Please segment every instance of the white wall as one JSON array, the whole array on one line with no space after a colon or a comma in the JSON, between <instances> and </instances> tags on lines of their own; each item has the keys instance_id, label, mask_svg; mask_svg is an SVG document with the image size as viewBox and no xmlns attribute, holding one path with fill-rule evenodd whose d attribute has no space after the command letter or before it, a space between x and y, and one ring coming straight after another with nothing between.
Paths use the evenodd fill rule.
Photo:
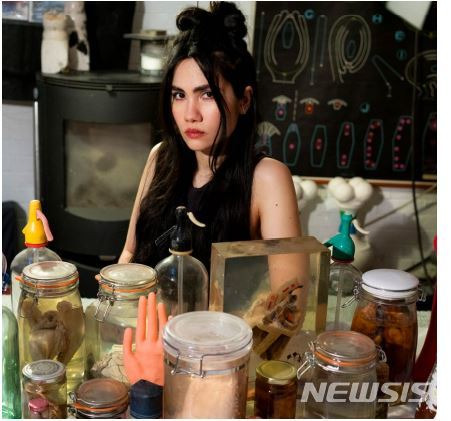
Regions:
<instances>
[{"instance_id":1,"label":"white wall","mask_svg":"<svg viewBox=\"0 0 451 421\"><path fill-rule=\"evenodd\" d=\"M18 202L25 212L29 202L34 197L32 105L4 105L2 110L3 122L3 176L2 183L3 193L2 200L12 200ZM373 248L373 267L391 267L405 269L420 260L416 237L415 222L413 215L413 206L410 205L367 228L371 231L370 238ZM339 222L338 211L332 199L328 196L325 188L321 186L319 199L315 203L304 210L301 219L305 233L316 236L321 242L336 232ZM138 4L134 25L137 32L141 29L165 29L170 33L176 33L175 15L186 6L196 5L196 2L162 2L152 1ZM362 212L361 224L371 221L411 199L411 191L407 188L375 188L375 193L371 201ZM418 202L425 255L429 255L432 247L432 239L437 230L436 204L437 198L435 193L429 193L421 198ZM255 2L236 2L248 18L249 34L253 34L253 24L255 13ZM206 7L208 2L200 2L201 7Z\"/></svg>"}]
</instances>

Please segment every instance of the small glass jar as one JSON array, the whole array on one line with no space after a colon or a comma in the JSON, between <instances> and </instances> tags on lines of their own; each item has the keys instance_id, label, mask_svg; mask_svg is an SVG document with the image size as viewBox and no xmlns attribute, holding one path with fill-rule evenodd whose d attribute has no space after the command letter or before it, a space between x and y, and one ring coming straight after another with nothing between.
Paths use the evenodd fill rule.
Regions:
<instances>
[{"instance_id":1,"label":"small glass jar","mask_svg":"<svg viewBox=\"0 0 451 421\"><path fill-rule=\"evenodd\" d=\"M89 378L107 377L115 379L129 385L123 365L123 356L122 349L124 330L129 327L136 329L139 297L148 295L155 288L156 272L150 267L141 264L129 263L127 264L115 264L103 268L100 273L98 299L88 306L85 312L87 328L87 369Z\"/></svg>"},{"instance_id":2,"label":"small glass jar","mask_svg":"<svg viewBox=\"0 0 451 421\"><path fill-rule=\"evenodd\" d=\"M305 404L303 418L375 418L378 387L377 381L376 366L378 358L378 352L373 341L363 334L350 331L327 331L320 334L314 342L310 343L310 352L305 352L303 363L298 371L298 377L302 386L301 401ZM358 396L366 394L367 401L358 401ZM333 396L334 387L337 391L337 396ZM315 391L319 391L316 397Z\"/></svg>"},{"instance_id":3,"label":"small glass jar","mask_svg":"<svg viewBox=\"0 0 451 421\"><path fill-rule=\"evenodd\" d=\"M418 333L417 322L416 303L418 299L418 279L408 273L399 270L385 269L370 270L363 274L361 287L357 291L358 306L355 311L351 329L364 334L371 338L385 352L389 369L389 382L410 382L415 359Z\"/></svg>"},{"instance_id":4,"label":"small glass jar","mask_svg":"<svg viewBox=\"0 0 451 421\"><path fill-rule=\"evenodd\" d=\"M65 365L66 371L68 392L75 389L83 380L85 364L85 322L81 300L78 288L78 282L79 278L77 268L71 263L59 261L46 261L32 264L25 267L20 280L22 290L18 310L19 344L20 364L22 369L29 362L45 359L56 359Z\"/></svg>"},{"instance_id":5,"label":"small glass jar","mask_svg":"<svg viewBox=\"0 0 451 421\"><path fill-rule=\"evenodd\" d=\"M39 415L42 418L58 419L67 418L66 403L67 399L66 382L66 368L62 363L52 360L40 360L28 364L22 369L23 379L22 408L24 418L35 418Z\"/></svg>"},{"instance_id":6,"label":"small glass jar","mask_svg":"<svg viewBox=\"0 0 451 421\"><path fill-rule=\"evenodd\" d=\"M69 410L77 419L86 419L90 418L103 419L110 419L125 418L129 400L127 387L122 383L113 379L106 378L89 380L80 385L76 392L72 392L70 396L72 400Z\"/></svg>"},{"instance_id":7,"label":"small glass jar","mask_svg":"<svg viewBox=\"0 0 451 421\"><path fill-rule=\"evenodd\" d=\"M246 411L248 366L252 343L252 329L239 317L220 312L197 311L178 315L168 322L163 332L165 372L165 391L171 391L163 394L163 418L244 418Z\"/></svg>"},{"instance_id":8,"label":"small glass jar","mask_svg":"<svg viewBox=\"0 0 451 421\"><path fill-rule=\"evenodd\" d=\"M296 408L297 379L296 375L297 371L296 367L287 362L279 361L264 361L257 367L256 374L254 415L259 418L265 418L290 419L295 418Z\"/></svg>"}]
</instances>

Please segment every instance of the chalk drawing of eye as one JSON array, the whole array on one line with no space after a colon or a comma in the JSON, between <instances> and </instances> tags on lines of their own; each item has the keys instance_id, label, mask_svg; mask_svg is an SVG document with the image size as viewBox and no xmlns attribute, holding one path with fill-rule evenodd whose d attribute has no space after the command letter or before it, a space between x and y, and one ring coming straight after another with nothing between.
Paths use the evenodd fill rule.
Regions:
<instances>
[{"instance_id":1,"label":"chalk drawing of eye","mask_svg":"<svg viewBox=\"0 0 451 421\"><path fill-rule=\"evenodd\" d=\"M280 95L273 98L271 102L276 102L275 115L276 120L281 121L285 120L287 115L287 110L288 104L292 102L292 100L288 97L284 95Z\"/></svg>"},{"instance_id":2,"label":"chalk drawing of eye","mask_svg":"<svg viewBox=\"0 0 451 421\"><path fill-rule=\"evenodd\" d=\"M320 102L314 98L310 97L308 97L300 100L300 104L304 104L304 113L308 115L313 114L314 110L314 106L320 104Z\"/></svg>"},{"instance_id":3,"label":"chalk drawing of eye","mask_svg":"<svg viewBox=\"0 0 451 421\"><path fill-rule=\"evenodd\" d=\"M335 111L337 111L341 109L342 107L346 107L348 106L347 102L343 100L338 98L336 98L329 100L327 103L327 105L331 105Z\"/></svg>"}]
</instances>

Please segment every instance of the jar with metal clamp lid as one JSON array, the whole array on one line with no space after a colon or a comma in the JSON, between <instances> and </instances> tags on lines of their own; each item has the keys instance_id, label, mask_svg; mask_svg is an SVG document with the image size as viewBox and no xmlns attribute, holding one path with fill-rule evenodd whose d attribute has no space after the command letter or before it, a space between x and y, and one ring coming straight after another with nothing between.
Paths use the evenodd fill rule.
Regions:
<instances>
[{"instance_id":1,"label":"jar with metal clamp lid","mask_svg":"<svg viewBox=\"0 0 451 421\"><path fill-rule=\"evenodd\" d=\"M317 339L309 344L310 348L304 355L303 363L298 370L298 375L302 392L300 397L304 407L303 418L375 418L378 387L377 381L376 364L378 360L378 351L373 341L365 335L350 331L327 331L318 335Z\"/></svg>"},{"instance_id":2,"label":"jar with metal clamp lid","mask_svg":"<svg viewBox=\"0 0 451 421\"><path fill-rule=\"evenodd\" d=\"M365 272L362 277L362 282L355 295L358 302L353 319L351 329L364 334L371 338L385 352L389 369L389 382L400 382L399 390L403 389L401 383L410 381L415 360L418 330L417 323L416 303L419 297L418 279L407 272L391 269L378 269Z\"/></svg>"},{"instance_id":3,"label":"jar with metal clamp lid","mask_svg":"<svg viewBox=\"0 0 451 421\"><path fill-rule=\"evenodd\" d=\"M246 411L248 365L252 344L252 329L240 318L226 313L199 311L186 313L176 316L167 323L163 333L165 374L165 389L171 392L163 394L163 418L244 418Z\"/></svg>"},{"instance_id":4,"label":"jar with metal clamp lid","mask_svg":"<svg viewBox=\"0 0 451 421\"><path fill-rule=\"evenodd\" d=\"M125 414L127 409L129 400L127 387L122 383L116 380L107 378L89 380L83 383L76 391L70 394L72 402L69 406L69 412L78 419L110 419L125 418Z\"/></svg>"},{"instance_id":5,"label":"jar with metal clamp lid","mask_svg":"<svg viewBox=\"0 0 451 421\"><path fill-rule=\"evenodd\" d=\"M22 369L23 379L23 390L22 394L23 418L38 418L59 419L67 417L66 408L67 395L66 390L66 370L64 365L58 361L48 360L40 360L28 364Z\"/></svg>"},{"instance_id":6,"label":"jar with metal clamp lid","mask_svg":"<svg viewBox=\"0 0 451 421\"><path fill-rule=\"evenodd\" d=\"M127 327L136 328L139 297L146 296L155 289L156 273L154 269L142 264L130 263L126 264L114 264L101 269L97 300L90 304L86 310L87 338L87 365L89 378L106 377L112 378L122 382L128 384L123 365L122 345L124 332Z\"/></svg>"},{"instance_id":7,"label":"jar with metal clamp lid","mask_svg":"<svg viewBox=\"0 0 451 421\"><path fill-rule=\"evenodd\" d=\"M21 295L18 308L19 346L20 364L21 368L33 361L48 359L54 359L64 364L66 368L67 384L68 392L75 389L83 380L85 368L85 323L82 305L78 287L79 278L77 268L71 263L59 261L45 261L29 265L24 268L22 275L19 279L21 283Z\"/></svg>"}]
</instances>

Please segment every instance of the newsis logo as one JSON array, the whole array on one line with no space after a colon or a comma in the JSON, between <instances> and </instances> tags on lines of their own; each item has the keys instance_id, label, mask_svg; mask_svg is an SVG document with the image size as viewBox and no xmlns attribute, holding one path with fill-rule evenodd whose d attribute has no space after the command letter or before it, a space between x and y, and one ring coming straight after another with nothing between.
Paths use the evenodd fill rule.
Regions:
<instances>
[{"instance_id":1,"label":"newsis logo","mask_svg":"<svg viewBox=\"0 0 451 421\"><path fill-rule=\"evenodd\" d=\"M343 403L347 402L366 403L376 402L385 403L391 403L398 402L403 403L412 402L417 403L421 401L428 388L429 383L412 383L390 382L380 384L377 382L373 383L365 382L361 383L345 382L334 382L330 383L324 382L319 383L305 382L301 398L301 402L312 402L312 400L318 403Z\"/></svg>"}]
</instances>

